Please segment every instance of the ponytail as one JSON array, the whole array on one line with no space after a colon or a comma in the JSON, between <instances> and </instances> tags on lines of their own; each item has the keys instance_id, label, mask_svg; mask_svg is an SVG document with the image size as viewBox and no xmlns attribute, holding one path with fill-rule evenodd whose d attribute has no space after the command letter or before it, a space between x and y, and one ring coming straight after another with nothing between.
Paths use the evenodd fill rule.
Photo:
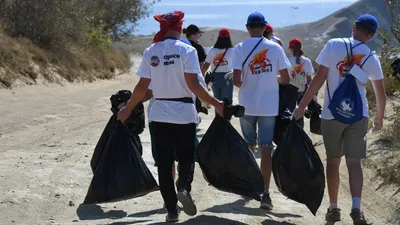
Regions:
<instances>
[{"instance_id":1,"label":"ponytail","mask_svg":"<svg viewBox=\"0 0 400 225\"><path fill-rule=\"evenodd\" d=\"M296 63L298 64L302 63L300 61L302 55L304 55L304 53L301 48L293 48L293 56L297 57L296 58Z\"/></svg>"}]
</instances>

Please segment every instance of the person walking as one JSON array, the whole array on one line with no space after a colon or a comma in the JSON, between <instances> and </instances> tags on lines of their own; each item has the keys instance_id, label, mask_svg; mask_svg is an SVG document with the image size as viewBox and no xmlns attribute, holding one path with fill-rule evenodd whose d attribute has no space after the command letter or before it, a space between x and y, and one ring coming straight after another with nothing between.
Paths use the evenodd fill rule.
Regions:
<instances>
[{"instance_id":1,"label":"person walking","mask_svg":"<svg viewBox=\"0 0 400 225\"><path fill-rule=\"evenodd\" d=\"M220 29L218 38L215 44L209 51L206 58L205 63L202 68L202 73L204 77L211 64L212 73L210 74L212 83L213 96L222 101L226 98L231 105L233 101L233 88L232 77L227 76L228 73L232 72L232 69L229 68L229 66L233 52L233 47L232 42L230 36L230 30L226 28Z\"/></svg>"},{"instance_id":2,"label":"person walking","mask_svg":"<svg viewBox=\"0 0 400 225\"><path fill-rule=\"evenodd\" d=\"M240 118L240 124L244 139L254 153L256 149L257 143L257 125L258 127L258 145L261 152L261 170L264 178L265 186L265 193L263 194L260 207L269 210L273 210L273 205L269 193L269 189L272 166L272 160L271 155L273 148L272 144L274 132L275 118L278 114L279 102L279 83L284 84L289 83L289 79L288 68L290 68L290 63L283 50L279 45L263 37L267 22L261 13L256 12L249 15L246 25L250 38L235 46L231 66L233 70L233 84L239 88L239 104L245 106L245 116Z\"/></svg>"},{"instance_id":3,"label":"person walking","mask_svg":"<svg viewBox=\"0 0 400 225\"><path fill-rule=\"evenodd\" d=\"M199 44L199 40L202 35L204 32L199 29L196 25L192 24L187 27L188 28L183 29L183 32L186 36L190 43L197 51L198 59L201 67L202 67L204 63L206 58L206 54L204 49L202 45Z\"/></svg>"},{"instance_id":4,"label":"person walking","mask_svg":"<svg viewBox=\"0 0 400 225\"><path fill-rule=\"evenodd\" d=\"M358 18L352 28L352 38L336 38L328 41L316 60L320 67L304 97L293 114L296 119L303 117L304 110L315 94L327 80L324 98L324 104L321 116L322 120L322 133L327 156L327 166L326 171L330 205L326 214L326 221L341 221L341 211L338 205L339 176L340 178L339 168L342 156L345 155L349 176L350 189L352 198L352 207L350 215L356 225L364 225L369 224L361 210L361 200L363 184L363 174L361 160L366 157L366 137L368 126L368 102L366 95L365 83L371 79L377 103L377 114L374 120L373 131L378 131L382 129L386 102L385 90L383 82L384 77L379 59L364 43L372 39L378 28L378 22L376 18L368 13ZM340 96L346 96L349 92L359 96L359 100L341 99L339 108L336 104ZM355 84L357 88L346 89L346 82L356 79ZM355 118L354 115L362 115L356 120L346 122L346 118ZM354 107L360 104L360 108ZM346 115L345 119L340 115Z\"/></svg>"},{"instance_id":5,"label":"person walking","mask_svg":"<svg viewBox=\"0 0 400 225\"><path fill-rule=\"evenodd\" d=\"M204 101L214 106L219 115L223 116L224 103L209 95L199 82L198 75L201 71L195 48L179 41L181 35L184 12L180 11L176 11L165 14L158 14L153 17L160 23L160 30L153 39L153 44L144 51L143 58L137 72L140 79L133 91L132 96L124 108L119 111L118 118L124 123L138 102L144 99L151 82L152 93L155 100L149 113L149 118L152 122L152 126L155 144L157 151L159 182L160 190L168 212L166 218L167 222L179 222L179 209L177 205L178 199L183 206L183 211L193 217L197 212L197 208L190 194L195 165L194 156L196 125L198 118L193 99L195 95ZM174 149L179 160L179 166L178 194L176 193L172 176L172 168L174 160Z\"/></svg>"},{"instance_id":6,"label":"person walking","mask_svg":"<svg viewBox=\"0 0 400 225\"><path fill-rule=\"evenodd\" d=\"M267 39L279 44L282 48L284 48L284 44L279 37L275 36L274 31L274 30L271 24L266 24L266 28L263 34L264 37L267 38Z\"/></svg>"},{"instance_id":7,"label":"person walking","mask_svg":"<svg viewBox=\"0 0 400 225\"><path fill-rule=\"evenodd\" d=\"M293 106L289 111L293 112L299 102L302 98L308 86L311 82L311 78L315 73L312 63L310 59L304 56L304 53L302 49L302 44L301 40L297 38L292 38L289 43L289 49L292 56L288 58L292 66L289 72L290 80L290 84L298 88L297 95L293 97ZM304 128L304 120L302 117L299 121L300 126Z\"/></svg>"}]
</instances>

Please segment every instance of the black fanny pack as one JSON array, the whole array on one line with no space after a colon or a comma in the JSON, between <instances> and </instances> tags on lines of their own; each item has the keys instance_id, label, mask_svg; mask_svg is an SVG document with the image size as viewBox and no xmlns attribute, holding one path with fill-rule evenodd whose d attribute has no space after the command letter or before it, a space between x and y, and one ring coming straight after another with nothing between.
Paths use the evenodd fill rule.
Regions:
<instances>
[{"instance_id":1,"label":"black fanny pack","mask_svg":"<svg viewBox=\"0 0 400 225\"><path fill-rule=\"evenodd\" d=\"M188 97L185 97L181 98L156 98L156 100L174 101L177 102L189 103L194 104L194 102L192 98Z\"/></svg>"}]
</instances>

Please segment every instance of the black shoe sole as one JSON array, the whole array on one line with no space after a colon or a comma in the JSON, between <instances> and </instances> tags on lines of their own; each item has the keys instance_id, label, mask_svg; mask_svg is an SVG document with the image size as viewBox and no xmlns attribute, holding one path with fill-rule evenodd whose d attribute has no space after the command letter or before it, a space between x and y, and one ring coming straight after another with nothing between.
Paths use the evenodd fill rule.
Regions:
<instances>
[{"instance_id":1,"label":"black shoe sole","mask_svg":"<svg viewBox=\"0 0 400 225\"><path fill-rule=\"evenodd\" d=\"M177 197L179 201L183 206L183 210L185 213L186 214L190 216L193 216L197 214L197 208L195 204L187 198L187 197L184 193L180 192L177 195Z\"/></svg>"}]
</instances>

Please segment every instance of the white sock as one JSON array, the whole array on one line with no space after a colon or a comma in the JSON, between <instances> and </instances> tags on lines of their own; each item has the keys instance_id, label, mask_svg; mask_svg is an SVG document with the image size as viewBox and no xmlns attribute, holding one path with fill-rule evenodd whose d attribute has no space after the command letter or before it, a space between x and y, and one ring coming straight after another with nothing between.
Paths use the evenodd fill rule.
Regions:
<instances>
[{"instance_id":1,"label":"white sock","mask_svg":"<svg viewBox=\"0 0 400 225\"><path fill-rule=\"evenodd\" d=\"M338 203L330 203L330 210L337 209L338 207Z\"/></svg>"},{"instance_id":2,"label":"white sock","mask_svg":"<svg viewBox=\"0 0 400 225\"><path fill-rule=\"evenodd\" d=\"M352 209L359 209L360 211L361 207L361 198L355 197L356 198L352 198Z\"/></svg>"}]
</instances>

